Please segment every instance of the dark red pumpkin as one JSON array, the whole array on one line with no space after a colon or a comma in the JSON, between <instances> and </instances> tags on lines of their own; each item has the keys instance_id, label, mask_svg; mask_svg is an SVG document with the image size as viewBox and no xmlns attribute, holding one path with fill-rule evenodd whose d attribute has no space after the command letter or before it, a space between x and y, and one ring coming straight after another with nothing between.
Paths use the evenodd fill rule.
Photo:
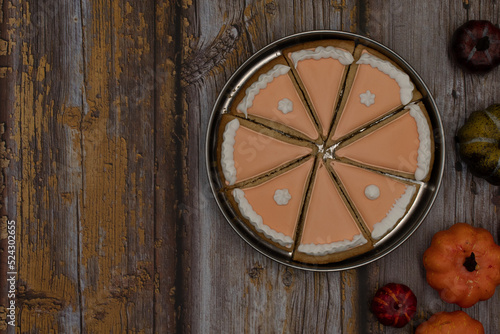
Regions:
<instances>
[{"instance_id":1,"label":"dark red pumpkin","mask_svg":"<svg viewBox=\"0 0 500 334\"><path fill-rule=\"evenodd\" d=\"M451 45L451 51L457 63L462 67L472 72L485 72L489 71L500 64L500 29L488 21L482 20L470 20L458 28L453 35Z\"/></svg>"},{"instance_id":2,"label":"dark red pumpkin","mask_svg":"<svg viewBox=\"0 0 500 334\"><path fill-rule=\"evenodd\" d=\"M416 311L417 300L415 295L408 286L401 284L393 283L389 283L378 290L373 298L371 306L371 311L383 325L395 327L399 328L405 326L412 318Z\"/></svg>"}]
</instances>

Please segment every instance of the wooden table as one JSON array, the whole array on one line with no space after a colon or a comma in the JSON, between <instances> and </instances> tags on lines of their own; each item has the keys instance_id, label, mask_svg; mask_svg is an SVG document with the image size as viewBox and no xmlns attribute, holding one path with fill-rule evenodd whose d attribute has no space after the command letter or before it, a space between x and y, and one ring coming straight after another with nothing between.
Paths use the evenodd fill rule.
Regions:
<instances>
[{"instance_id":1,"label":"wooden table","mask_svg":"<svg viewBox=\"0 0 500 334\"><path fill-rule=\"evenodd\" d=\"M498 189L471 175L457 157L453 136L471 112L500 101L500 68L484 76L466 74L449 61L447 47L453 30L470 18L499 21L500 3L488 0L410 0L324 1L280 0L237 1L228 0L128 1L0 0L0 119L2 134L0 157L2 195L1 264L1 305L7 306L6 222L16 221L17 265L16 329L10 326L6 333L408 333L435 312L459 308L441 301L435 291L426 284L421 258L434 233L462 220L489 229L498 242L500 193ZM384 258L358 269L331 273L315 273L291 269L270 260L249 247L226 223L211 194L205 169L204 148L207 125L215 99L232 73L252 54L269 43L290 34L315 29L336 29L360 33L383 43L405 58L427 83L439 107L446 133L446 167L442 188L428 217L408 241ZM408 284L419 298L418 312L409 326L399 330L381 327L369 311L369 302L376 289L389 281ZM482 322L489 333L500 333L500 293L465 311ZM0 308L0 319L6 315L5 308ZM0 330L7 326L1 319Z\"/></svg>"}]
</instances>

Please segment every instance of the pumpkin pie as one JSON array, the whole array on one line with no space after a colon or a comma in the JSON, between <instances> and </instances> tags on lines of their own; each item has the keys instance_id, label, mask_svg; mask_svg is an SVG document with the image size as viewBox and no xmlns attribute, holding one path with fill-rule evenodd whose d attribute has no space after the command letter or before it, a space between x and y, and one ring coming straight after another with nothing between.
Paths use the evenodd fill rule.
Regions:
<instances>
[{"instance_id":1,"label":"pumpkin pie","mask_svg":"<svg viewBox=\"0 0 500 334\"><path fill-rule=\"evenodd\" d=\"M432 171L434 148L432 126L420 93L415 87L409 75L394 62L378 52L363 45L343 40L322 40L293 46L279 52L256 68L236 92L227 112L220 118L217 150L219 175L223 185L221 189L239 220L246 225L252 235L271 247L286 252L291 260L312 264L320 264L342 261L370 251L404 220Z\"/></svg>"}]
</instances>

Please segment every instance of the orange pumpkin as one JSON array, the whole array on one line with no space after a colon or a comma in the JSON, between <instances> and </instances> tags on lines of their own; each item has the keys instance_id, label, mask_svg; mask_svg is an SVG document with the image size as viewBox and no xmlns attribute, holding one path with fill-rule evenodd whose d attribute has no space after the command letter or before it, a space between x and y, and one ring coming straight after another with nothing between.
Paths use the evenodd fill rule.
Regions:
<instances>
[{"instance_id":1,"label":"orange pumpkin","mask_svg":"<svg viewBox=\"0 0 500 334\"><path fill-rule=\"evenodd\" d=\"M455 334L459 333L476 334L484 334L484 327L480 322L472 318L466 313L462 311L456 311L454 312L440 312L433 315L428 320L417 327L415 334Z\"/></svg>"},{"instance_id":2,"label":"orange pumpkin","mask_svg":"<svg viewBox=\"0 0 500 334\"><path fill-rule=\"evenodd\" d=\"M429 285L439 292L441 299L449 303L454 303L463 308L471 307L479 301L489 299L494 294L496 286L500 284L500 247L494 241L491 233L482 228L477 228L465 223L457 223L447 230L441 231L435 234L429 247L423 255L423 263L426 270L426 278Z\"/></svg>"}]
</instances>

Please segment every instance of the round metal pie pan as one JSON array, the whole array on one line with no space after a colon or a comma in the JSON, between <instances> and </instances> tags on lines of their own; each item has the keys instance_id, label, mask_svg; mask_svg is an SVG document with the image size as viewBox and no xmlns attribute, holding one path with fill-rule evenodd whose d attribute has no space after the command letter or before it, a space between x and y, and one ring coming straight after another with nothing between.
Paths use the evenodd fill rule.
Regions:
<instances>
[{"instance_id":1,"label":"round metal pie pan","mask_svg":"<svg viewBox=\"0 0 500 334\"><path fill-rule=\"evenodd\" d=\"M256 53L239 67L223 88L213 108L208 127L206 139L206 164L210 185L216 201L221 211L232 228L249 244L255 249L266 256L278 262L295 268L316 271L336 271L350 269L370 263L386 255L407 240L420 225L428 213L438 193L443 174L445 159L445 153L444 132L437 106L427 87L415 70L402 58L384 45L363 36L347 32L326 30L305 32L286 37L270 44ZM264 64L280 55L283 49L306 42L322 40L323 39L337 39L354 41L378 51L389 58L401 67L409 76L423 96L422 100L427 110L433 130L435 148L433 165L430 179L426 182L420 182L420 188L413 204L405 216L391 232L375 243L372 250L354 257L338 262L317 265L294 261L291 257L291 252L284 251L266 242L251 229L241 219L231 206L222 190L224 182L217 168L218 164L217 157L218 133L221 116L228 111L236 94L245 82Z\"/></svg>"}]
</instances>

